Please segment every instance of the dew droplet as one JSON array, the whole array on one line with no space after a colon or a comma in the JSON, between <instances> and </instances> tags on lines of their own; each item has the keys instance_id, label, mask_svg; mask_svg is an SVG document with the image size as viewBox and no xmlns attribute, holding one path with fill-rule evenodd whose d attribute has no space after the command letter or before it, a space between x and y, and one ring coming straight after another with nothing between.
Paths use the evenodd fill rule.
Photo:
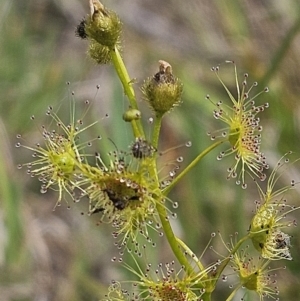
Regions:
<instances>
[{"instance_id":1,"label":"dew droplet","mask_svg":"<svg viewBox=\"0 0 300 301\"><path fill-rule=\"evenodd\" d=\"M176 173L174 171L170 171L169 174L169 175L171 178L175 176Z\"/></svg>"},{"instance_id":2,"label":"dew droplet","mask_svg":"<svg viewBox=\"0 0 300 301\"><path fill-rule=\"evenodd\" d=\"M178 202L173 202L173 204L172 205L174 209L178 208L179 205Z\"/></svg>"},{"instance_id":3,"label":"dew droplet","mask_svg":"<svg viewBox=\"0 0 300 301\"><path fill-rule=\"evenodd\" d=\"M161 224L160 223L156 223L155 227L156 229L160 229L161 228Z\"/></svg>"},{"instance_id":4,"label":"dew droplet","mask_svg":"<svg viewBox=\"0 0 300 301\"><path fill-rule=\"evenodd\" d=\"M227 281L228 277L226 275L222 275L222 281L225 282Z\"/></svg>"},{"instance_id":5,"label":"dew droplet","mask_svg":"<svg viewBox=\"0 0 300 301\"><path fill-rule=\"evenodd\" d=\"M41 187L40 192L43 194L47 193L47 188L45 187Z\"/></svg>"}]
</instances>

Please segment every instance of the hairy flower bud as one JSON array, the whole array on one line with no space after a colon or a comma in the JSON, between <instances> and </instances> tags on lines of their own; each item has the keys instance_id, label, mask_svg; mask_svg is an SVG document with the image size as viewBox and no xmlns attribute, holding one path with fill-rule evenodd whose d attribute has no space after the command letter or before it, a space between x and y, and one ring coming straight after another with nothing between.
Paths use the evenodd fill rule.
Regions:
<instances>
[{"instance_id":1,"label":"hairy flower bud","mask_svg":"<svg viewBox=\"0 0 300 301\"><path fill-rule=\"evenodd\" d=\"M172 74L172 68L170 64L164 61L160 60L159 72L155 74L152 78L148 78L144 83L142 87L142 91L144 95L144 99L148 102L150 106L157 115L161 116L172 109L175 106L179 105L181 101L181 97L183 89L183 85L181 81Z\"/></svg>"},{"instance_id":2,"label":"hairy flower bud","mask_svg":"<svg viewBox=\"0 0 300 301\"><path fill-rule=\"evenodd\" d=\"M112 11L105 8L102 3L97 0L90 0L91 16L86 20L85 30L86 34L92 39L93 39L102 45L112 48L119 42L122 29L122 25L120 20L116 13Z\"/></svg>"},{"instance_id":3,"label":"hairy flower bud","mask_svg":"<svg viewBox=\"0 0 300 301\"><path fill-rule=\"evenodd\" d=\"M111 62L111 53L110 48L101 44L100 44L94 40L90 40L90 42L88 52L89 56L98 64L107 64Z\"/></svg>"}]
</instances>

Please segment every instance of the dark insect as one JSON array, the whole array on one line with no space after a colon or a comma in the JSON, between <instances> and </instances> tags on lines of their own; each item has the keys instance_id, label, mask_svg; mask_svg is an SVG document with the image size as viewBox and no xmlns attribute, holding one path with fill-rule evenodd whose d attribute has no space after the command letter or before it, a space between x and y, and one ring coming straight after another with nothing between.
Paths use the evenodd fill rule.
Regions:
<instances>
[{"instance_id":1,"label":"dark insect","mask_svg":"<svg viewBox=\"0 0 300 301\"><path fill-rule=\"evenodd\" d=\"M75 33L76 36L81 38L82 39L86 39L88 37L85 30L86 21L85 19L81 19L83 20L78 24L76 28Z\"/></svg>"},{"instance_id":2,"label":"dark insect","mask_svg":"<svg viewBox=\"0 0 300 301\"><path fill-rule=\"evenodd\" d=\"M135 158L140 159L148 157L151 157L156 150L149 142L141 138L137 138L131 147L131 149L132 153Z\"/></svg>"},{"instance_id":3,"label":"dark insect","mask_svg":"<svg viewBox=\"0 0 300 301\"><path fill-rule=\"evenodd\" d=\"M122 196L117 195L115 192L109 189L105 189L104 191L105 191L108 197L112 202L115 208L119 210L124 210L129 200L130 201L139 200L139 197L135 195L129 198L128 199Z\"/></svg>"},{"instance_id":4,"label":"dark insect","mask_svg":"<svg viewBox=\"0 0 300 301\"><path fill-rule=\"evenodd\" d=\"M125 202L124 198L120 198L115 192L109 189L105 189L104 191L105 191L108 197L112 202L115 208L119 210L123 210L126 206L126 200Z\"/></svg>"},{"instance_id":5,"label":"dark insect","mask_svg":"<svg viewBox=\"0 0 300 301\"><path fill-rule=\"evenodd\" d=\"M285 248L289 249L290 247L290 237L286 235L287 236L282 235L284 234L278 233L275 238L276 248L277 249L287 249Z\"/></svg>"}]
</instances>

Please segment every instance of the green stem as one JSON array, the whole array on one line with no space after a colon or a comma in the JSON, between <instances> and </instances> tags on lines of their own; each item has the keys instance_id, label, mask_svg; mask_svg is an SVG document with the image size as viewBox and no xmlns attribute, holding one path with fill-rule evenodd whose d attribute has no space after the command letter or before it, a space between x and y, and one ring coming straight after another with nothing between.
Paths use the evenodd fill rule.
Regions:
<instances>
[{"instance_id":1,"label":"green stem","mask_svg":"<svg viewBox=\"0 0 300 301\"><path fill-rule=\"evenodd\" d=\"M177 238L174 233L169 221L166 208L161 202L161 198L157 197L156 208L158 213L164 233L175 256L180 264L185 267L185 270L188 275L193 275L194 271L189 262L185 256L181 246ZM156 159L157 158L153 157L153 163L148 165L149 169L150 176L156 181L158 191L160 191L158 177L157 172ZM158 133L160 128L159 124L161 123L161 117L159 122L158 120L156 128ZM155 140L158 141L158 139Z\"/></svg>"},{"instance_id":2,"label":"green stem","mask_svg":"<svg viewBox=\"0 0 300 301\"><path fill-rule=\"evenodd\" d=\"M144 137L143 130L140 123L135 120L132 120L131 123L133 131L133 133L136 138L139 137L143 138Z\"/></svg>"},{"instance_id":3,"label":"green stem","mask_svg":"<svg viewBox=\"0 0 300 301\"><path fill-rule=\"evenodd\" d=\"M159 214L162 225L163 228L168 241L173 252L176 257L181 264L181 265L185 266L187 274L191 275L195 272L184 255L181 249L180 244L174 234L168 219L167 218L167 213L165 207L158 203L156 207ZM164 192L165 197L178 181L188 172L208 153L216 147L224 142L226 140L220 140L209 147L197 156L183 172L178 176ZM155 127L157 132L159 132L161 122L161 118L157 119ZM204 295L206 296L204 300L210 301L210 295ZM153 137L159 136L154 133ZM152 140L156 141L155 139Z\"/></svg>"},{"instance_id":4,"label":"green stem","mask_svg":"<svg viewBox=\"0 0 300 301\"><path fill-rule=\"evenodd\" d=\"M154 121L154 126L152 138L152 143L153 147L158 148L159 137L161 126L162 120L162 116L156 116L156 119Z\"/></svg>"},{"instance_id":5,"label":"green stem","mask_svg":"<svg viewBox=\"0 0 300 301\"><path fill-rule=\"evenodd\" d=\"M139 110L138 109L134 89L133 89L130 78L119 51L118 50L116 46L111 52L112 60L114 67L121 82L122 83L125 95L128 97L130 105L131 108ZM144 137L144 133L141 121L139 120L135 120L131 121L131 122L133 129L133 130L135 137Z\"/></svg>"},{"instance_id":6,"label":"green stem","mask_svg":"<svg viewBox=\"0 0 300 301\"><path fill-rule=\"evenodd\" d=\"M184 254L184 253L181 248L173 231L168 218L166 209L162 204L158 203L157 202L156 208L159 214L162 226L167 239L172 250L177 259L180 263L181 265L185 267L185 270L188 275L190 275L194 274L194 271Z\"/></svg>"},{"instance_id":7,"label":"green stem","mask_svg":"<svg viewBox=\"0 0 300 301\"><path fill-rule=\"evenodd\" d=\"M190 275L194 273L193 269L184 255L180 246L177 241L177 239L174 234L169 221L167 217L167 212L165 207L161 204L157 202L157 210L159 214L163 229L172 250L181 265L185 266L186 272ZM128 97L130 105L133 109L138 109L134 92L130 82L131 80L128 74L120 54L116 47L111 51L112 59L113 63L119 78L123 86L125 95ZM158 143L162 117L157 117L154 128L153 139L153 145L157 148ZM144 137L144 133L141 122L138 120L136 121L132 121L133 130L136 137ZM154 174L156 174L155 170L156 164L153 164L153 170Z\"/></svg>"},{"instance_id":8,"label":"green stem","mask_svg":"<svg viewBox=\"0 0 300 301\"><path fill-rule=\"evenodd\" d=\"M134 90L131 84L131 80L129 76L121 56L120 53L116 47L111 51L112 60L116 71L123 86L125 95L129 98L130 106L134 109L138 109Z\"/></svg>"},{"instance_id":9,"label":"green stem","mask_svg":"<svg viewBox=\"0 0 300 301\"><path fill-rule=\"evenodd\" d=\"M200 271L204 271L205 268L204 267L200 261L194 254L191 250L181 239L177 238L176 238L178 243L180 244L180 245L185 251L194 261L197 265Z\"/></svg>"},{"instance_id":10,"label":"green stem","mask_svg":"<svg viewBox=\"0 0 300 301\"><path fill-rule=\"evenodd\" d=\"M176 184L190 171L193 167L197 165L197 164L201 159L215 148L227 140L219 140L203 151L181 172L172 182L164 191L164 195L167 195Z\"/></svg>"}]
</instances>

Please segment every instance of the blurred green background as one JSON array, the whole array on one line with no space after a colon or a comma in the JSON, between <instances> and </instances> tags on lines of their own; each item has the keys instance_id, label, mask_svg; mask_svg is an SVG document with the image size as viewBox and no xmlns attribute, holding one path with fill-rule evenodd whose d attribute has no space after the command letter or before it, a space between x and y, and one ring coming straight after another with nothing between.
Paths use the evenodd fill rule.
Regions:
<instances>
[{"instance_id":1,"label":"blurred green background","mask_svg":"<svg viewBox=\"0 0 300 301\"><path fill-rule=\"evenodd\" d=\"M103 120L87 134L94 138L98 133L113 140L119 148L126 150L132 139L130 128L124 125L121 116L127 105L122 89L111 66L96 66L85 54L87 44L74 36L75 27L89 11L88 0L29 0L25 1L1 0L0 71L1 102L0 117L0 301L55 300L98 300L103 297L110 280L125 278L118 266L111 264L112 253L118 255L113 245L110 225L96 226L97 218L79 214L86 209L81 203L68 210L66 204L52 212L57 196L54 192L41 196L37 179L30 179L25 170L17 170L17 164L30 161L30 154L23 149L15 149L16 135L21 133L28 146L42 140L38 128L45 120L44 116L48 105L59 107L75 91L74 99L79 103L87 99L93 100L92 108L85 117L86 123L102 118L107 112L110 117ZM185 86L183 105L164 119L160 149L164 151L191 140L194 145L189 149L182 147L166 154L168 160L183 154L185 165L211 143L205 132L222 127L212 117L213 107L205 101L205 95L209 93L214 101L227 99L225 92L210 68L221 63L221 76L234 92L234 75L232 66L222 64L226 60L235 60L241 79L244 72L249 73L249 82L258 81L257 93L268 85L271 91L257 100L262 103L269 102L271 106L261 117L264 128L262 150L268 156L270 165L274 166L282 154L292 149L299 158L300 94L300 4L299 0L233 1L169 1L107 0L103 3L116 11L124 22L124 59L132 78L137 78L136 90L140 101L139 87L143 79L157 72L158 60L163 59L172 64L174 73L181 78ZM212 232L220 230L225 240L234 232L246 233L254 206L254 200L258 198L257 189L250 186L245 192L233 182L226 180L226 170L234 158L216 162L217 150L201 162L178 186L171 194L172 199L179 202L178 217L174 222L174 230L197 254L201 254ZM281 299L295 301L300 299L300 235L297 227L288 231L292 237L292 253L294 260L290 262L280 262L272 266L287 266L286 270L277 272ZM161 239L153 253L157 261L169 261L173 259L165 243ZM279 183L285 186L292 177L299 181L299 170L295 164ZM220 286L213 300L222 300L231 293L226 282ZM114 149L104 138L95 148L99 150ZM299 195L297 188L289 202L300 207ZM152 114L140 100L146 121ZM216 254L206 254L207 263L218 258ZM62 105L59 116L69 116L68 110ZM258 300L257 295L249 295L247 300ZM297 220L300 214L297 210L293 215ZM35 115L35 122L30 121L30 115ZM70 89L66 85L67 80L71 82ZM96 94L97 83L101 87ZM240 300L241 294L234 300Z\"/></svg>"}]
</instances>

